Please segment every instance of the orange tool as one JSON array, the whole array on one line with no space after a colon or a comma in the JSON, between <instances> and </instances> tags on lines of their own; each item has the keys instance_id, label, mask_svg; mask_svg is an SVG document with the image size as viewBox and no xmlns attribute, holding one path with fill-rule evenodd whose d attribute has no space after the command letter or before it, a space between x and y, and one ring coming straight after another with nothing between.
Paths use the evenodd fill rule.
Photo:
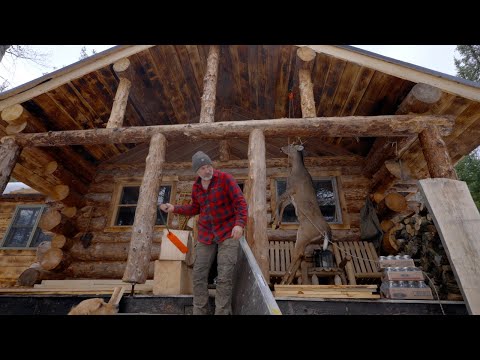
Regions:
<instances>
[{"instance_id":1,"label":"orange tool","mask_svg":"<svg viewBox=\"0 0 480 360\"><path fill-rule=\"evenodd\" d=\"M188 252L188 248L184 244L176 235L169 230L167 223L164 218L162 212L164 211L160 210L160 213L162 220L163 221L168 232L167 237L181 252L185 254L186 253Z\"/></svg>"}]
</instances>

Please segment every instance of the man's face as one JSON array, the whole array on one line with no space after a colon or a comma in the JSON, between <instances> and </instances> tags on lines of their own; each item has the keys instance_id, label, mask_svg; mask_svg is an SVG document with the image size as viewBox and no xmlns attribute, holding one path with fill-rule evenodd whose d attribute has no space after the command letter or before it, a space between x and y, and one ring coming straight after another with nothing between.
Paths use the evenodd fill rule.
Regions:
<instances>
[{"instance_id":1,"label":"man's face","mask_svg":"<svg viewBox=\"0 0 480 360\"><path fill-rule=\"evenodd\" d=\"M200 176L201 179L207 181L212 179L213 173L213 169L212 165L207 164L200 167L197 171L197 175Z\"/></svg>"}]
</instances>

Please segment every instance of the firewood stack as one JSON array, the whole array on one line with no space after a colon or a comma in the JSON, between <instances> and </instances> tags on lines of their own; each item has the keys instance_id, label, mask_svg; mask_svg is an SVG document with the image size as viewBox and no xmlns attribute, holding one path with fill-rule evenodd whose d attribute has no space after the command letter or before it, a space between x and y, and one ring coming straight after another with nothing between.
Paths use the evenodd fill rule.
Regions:
<instances>
[{"instance_id":1,"label":"firewood stack","mask_svg":"<svg viewBox=\"0 0 480 360\"><path fill-rule=\"evenodd\" d=\"M433 222L432 216L428 213L428 209L421 202L419 212L405 218L395 225L393 235L397 242L398 246L398 254L409 255L415 260L417 266L423 270L433 282L441 299L447 300L462 300L459 288L455 279L444 248L441 241L437 230Z\"/></svg>"}]
</instances>

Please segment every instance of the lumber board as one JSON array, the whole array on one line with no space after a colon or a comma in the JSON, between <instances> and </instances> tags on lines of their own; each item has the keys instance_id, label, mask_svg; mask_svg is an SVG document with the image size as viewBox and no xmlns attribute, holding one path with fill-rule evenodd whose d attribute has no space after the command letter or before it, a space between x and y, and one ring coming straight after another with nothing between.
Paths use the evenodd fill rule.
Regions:
<instances>
[{"instance_id":1,"label":"lumber board","mask_svg":"<svg viewBox=\"0 0 480 360\"><path fill-rule=\"evenodd\" d=\"M419 188L424 198L429 212L432 216L449 261L467 307L468 313L474 315L480 315L480 268L478 264L480 257L480 243L478 235L480 231L480 214L473 200L466 183L461 181L443 178L419 180Z\"/></svg>"}]
</instances>

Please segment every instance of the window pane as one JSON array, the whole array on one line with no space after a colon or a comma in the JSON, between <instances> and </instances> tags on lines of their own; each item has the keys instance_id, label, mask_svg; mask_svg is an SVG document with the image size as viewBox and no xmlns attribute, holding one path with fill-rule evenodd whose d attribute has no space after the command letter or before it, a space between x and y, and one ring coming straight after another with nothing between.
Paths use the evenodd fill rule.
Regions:
<instances>
[{"instance_id":1,"label":"window pane","mask_svg":"<svg viewBox=\"0 0 480 360\"><path fill-rule=\"evenodd\" d=\"M41 229L37 227L36 231L35 232L34 238L33 238L31 243L30 243L29 247L37 247L41 242L46 241L51 241L52 236L44 234L42 230Z\"/></svg>"},{"instance_id":2,"label":"window pane","mask_svg":"<svg viewBox=\"0 0 480 360\"><path fill-rule=\"evenodd\" d=\"M24 226L33 226L36 220L36 218L40 210L39 206L34 208L22 208L18 210L14 223L14 227L15 225Z\"/></svg>"},{"instance_id":3,"label":"window pane","mask_svg":"<svg viewBox=\"0 0 480 360\"><path fill-rule=\"evenodd\" d=\"M336 196L333 185L332 180L313 180L313 185L316 192L316 198L323 216L327 222L337 222L338 220L336 214ZM290 223L294 223L298 222L294 206L290 204L285 207L281 222ZM286 180L276 180L277 188L277 198L286 191Z\"/></svg>"},{"instance_id":4,"label":"window pane","mask_svg":"<svg viewBox=\"0 0 480 360\"><path fill-rule=\"evenodd\" d=\"M138 186L134 186L130 187L124 187L122 191L122 194L120 204L137 204L139 196L139 191L140 187Z\"/></svg>"},{"instance_id":5,"label":"window pane","mask_svg":"<svg viewBox=\"0 0 480 360\"><path fill-rule=\"evenodd\" d=\"M115 222L115 226L129 226L133 225L136 211L136 206L121 206L118 211L117 218ZM123 188L122 193L121 204L137 204L139 195L139 186L132 186ZM157 198L157 204L161 204L163 203L170 202L171 194L171 186L161 186ZM156 225L162 225L164 224L159 213L159 209L157 207L157 212ZM163 214L166 220L167 214Z\"/></svg>"},{"instance_id":6,"label":"window pane","mask_svg":"<svg viewBox=\"0 0 480 360\"><path fill-rule=\"evenodd\" d=\"M163 203L170 202L171 194L171 186L161 186L157 200L157 204L161 204ZM164 213L163 212L160 216L160 211L157 206L157 216L156 220L155 225L165 225L164 219L166 222L168 214ZM163 215L163 219L162 219L161 215Z\"/></svg>"},{"instance_id":7,"label":"window pane","mask_svg":"<svg viewBox=\"0 0 480 360\"><path fill-rule=\"evenodd\" d=\"M122 226L129 226L133 225L135 215L136 207L132 206L127 206L129 207L120 207L118 211L117 219L116 220L115 225Z\"/></svg>"},{"instance_id":8,"label":"window pane","mask_svg":"<svg viewBox=\"0 0 480 360\"><path fill-rule=\"evenodd\" d=\"M157 199L157 205L168 202L170 201L171 193L171 186L161 186L159 192Z\"/></svg>"},{"instance_id":9,"label":"window pane","mask_svg":"<svg viewBox=\"0 0 480 360\"><path fill-rule=\"evenodd\" d=\"M322 214L327 222L333 222L337 221L336 216L336 200L333 185L331 180L314 180L313 182L316 193L317 201L320 207Z\"/></svg>"},{"instance_id":10,"label":"window pane","mask_svg":"<svg viewBox=\"0 0 480 360\"><path fill-rule=\"evenodd\" d=\"M30 236L31 230L31 228L27 227L16 228L12 227L10 230L8 235L3 246L4 247L25 247L27 243Z\"/></svg>"}]
</instances>

